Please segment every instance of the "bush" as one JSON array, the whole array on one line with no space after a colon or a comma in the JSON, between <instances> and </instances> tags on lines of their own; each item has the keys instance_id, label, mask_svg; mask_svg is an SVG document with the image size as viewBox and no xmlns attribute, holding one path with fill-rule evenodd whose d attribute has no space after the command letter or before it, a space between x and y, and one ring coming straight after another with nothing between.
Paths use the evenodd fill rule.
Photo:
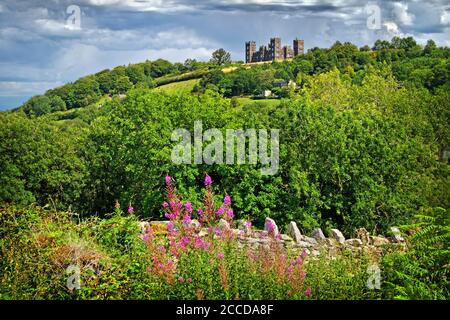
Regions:
<instances>
[{"instance_id":1,"label":"bush","mask_svg":"<svg viewBox=\"0 0 450 320\"><path fill-rule=\"evenodd\" d=\"M410 236L407 238L408 250L405 252L396 252L386 255L383 260L383 274L385 278L384 283L387 288L383 290L385 298L392 299L412 299L416 300L433 299L448 299L450 295L450 218L449 211L442 208L434 208L426 210L420 214L415 216L415 222L402 227L403 230L410 232Z\"/></svg>"}]
</instances>

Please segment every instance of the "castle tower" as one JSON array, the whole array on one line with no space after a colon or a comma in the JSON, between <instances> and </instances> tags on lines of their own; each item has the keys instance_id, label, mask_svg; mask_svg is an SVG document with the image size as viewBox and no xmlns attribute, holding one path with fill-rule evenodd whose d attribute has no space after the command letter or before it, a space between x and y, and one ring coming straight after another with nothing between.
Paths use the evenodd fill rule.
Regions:
<instances>
[{"instance_id":1,"label":"castle tower","mask_svg":"<svg viewBox=\"0 0 450 320\"><path fill-rule=\"evenodd\" d=\"M304 40L300 40L296 38L297 39L293 40L293 45L294 57L300 55L300 54L304 54Z\"/></svg>"},{"instance_id":2,"label":"castle tower","mask_svg":"<svg viewBox=\"0 0 450 320\"><path fill-rule=\"evenodd\" d=\"M290 59L294 57L294 52L291 46L285 46L284 45L283 50L284 59Z\"/></svg>"},{"instance_id":3,"label":"castle tower","mask_svg":"<svg viewBox=\"0 0 450 320\"><path fill-rule=\"evenodd\" d=\"M249 41L245 43L246 53L246 63L250 63L253 62L253 59L256 52L256 42L254 41Z\"/></svg>"},{"instance_id":4,"label":"castle tower","mask_svg":"<svg viewBox=\"0 0 450 320\"><path fill-rule=\"evenodd\" d=\"M283 52L281 44L281 38L277 37L270 39L269 48L271 60L279 60L283 59Z\"/></svg>"}]
</instances>

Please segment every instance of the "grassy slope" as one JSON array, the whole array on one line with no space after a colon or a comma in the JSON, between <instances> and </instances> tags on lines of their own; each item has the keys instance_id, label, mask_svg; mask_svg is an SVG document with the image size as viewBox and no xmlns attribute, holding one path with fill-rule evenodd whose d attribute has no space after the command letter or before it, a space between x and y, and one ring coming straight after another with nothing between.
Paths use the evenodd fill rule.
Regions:
<instances>
[{"instance_id":1,"label":"grassy slope","mask_svg":"<svg viewBox=\"0 0 450 320\"><path fill-rule=\"evenodd\" d=\"M187 80L178 82L174 82L160 86L154 89L155 91L160 92L170 93L183 92L191 92L193 88L199 81L199 79L190 79L192 80Z\"/></svg>"}]
</instances>

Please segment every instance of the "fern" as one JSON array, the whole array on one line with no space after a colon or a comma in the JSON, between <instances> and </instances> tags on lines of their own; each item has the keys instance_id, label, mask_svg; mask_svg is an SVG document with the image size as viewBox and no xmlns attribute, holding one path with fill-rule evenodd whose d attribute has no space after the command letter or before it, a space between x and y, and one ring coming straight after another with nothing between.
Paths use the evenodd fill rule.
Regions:
<instances>
[{"instance_id":1,"label":"fern","mask_svg":"<svg viewBox=\"0 0 450 320\"><path fill-rule=\"evenodd\" d=\"M403 299L449 299L450 287L450 214L448 210L441 208L432 208L422 212L415 216L415 221L409 225L399 227L408 233L407 242L407 250L404 252L395 252L388 254L383 258L384 282L384 294L386 298Z\"/></svg>"}]
</instances>

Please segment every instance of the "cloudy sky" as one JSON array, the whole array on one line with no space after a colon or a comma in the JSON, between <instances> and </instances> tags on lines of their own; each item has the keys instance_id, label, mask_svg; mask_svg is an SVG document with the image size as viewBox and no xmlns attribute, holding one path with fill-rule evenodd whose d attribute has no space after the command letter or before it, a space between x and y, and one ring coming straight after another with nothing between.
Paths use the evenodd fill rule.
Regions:
<instances>
[{"instance_id":1,"label":"cloudy sky","mask_svg":"<svg viewBox=\"0 0 450 320\"><path fill-rule=\"evenodd\" d=\"M422 44L432 37L441 46L450 46L450 0L413 1L295 0L76 0L0 0L0 109L8 109L19 105L30 96L43 93L48 89L75 80L79 77L111 67L160 58L182 62L187 58L207 60L214 49L222 47L231 52L233 60L244 60L244 41L255 40L258 45L267 43L272 36L281 36L283 43L290 44L295 37L305 39L305 48L328 47L336 41L350 41L358 45L373 44L377 38L390 39L395 35L402 36L412 35Z\"/></svg>"}]
</instances>

